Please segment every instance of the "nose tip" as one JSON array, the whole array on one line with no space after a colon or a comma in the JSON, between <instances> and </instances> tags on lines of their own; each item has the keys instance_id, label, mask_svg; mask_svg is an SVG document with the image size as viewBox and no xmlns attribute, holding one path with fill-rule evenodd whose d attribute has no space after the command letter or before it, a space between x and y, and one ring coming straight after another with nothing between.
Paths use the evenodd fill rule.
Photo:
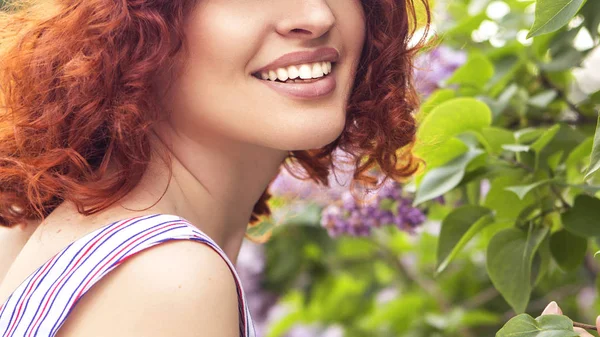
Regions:
<instances>
[{"instance_id":1,"label":"nose tip","mask_svg":"<svg viewBox=\"0 0 600 337\"><path fill-rule=\"evenodd\" d=\"M319 0L317 1L301 1L297 8L290 8L289 14L285 19L281 21L277 27L278 32L285 36L290 36L300 38L313 39L321 37L329 31L335 23L335 17L325 0Z\"/></svg>"}]
</instances>

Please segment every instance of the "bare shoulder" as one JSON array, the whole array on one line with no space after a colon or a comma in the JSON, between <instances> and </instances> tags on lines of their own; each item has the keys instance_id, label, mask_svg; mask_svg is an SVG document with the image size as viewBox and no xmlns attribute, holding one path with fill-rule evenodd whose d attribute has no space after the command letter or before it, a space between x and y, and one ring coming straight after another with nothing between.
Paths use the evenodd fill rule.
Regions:
<instances>
[{"instance_id":1,"label":"bare shoulder","mask_svg":"<svg viewBox=\"0 0 600 337\"><path fill-rule=\"evenodd\" d=\"M136 336L157 337L161 336L200 337L210 336L239 337L238 297L235 282L231 271L221 256L205 244L189 240L172 240L146 249L134 255L107 274L90 289L75 306L58 332L57 337L95 336L132 337Z\"/></svg>"},{"instance_id":2,"label":"bare shoulder","mask_svg":"<svg viewBox=\"0 0 600 337\"><path fill-rule=\"evenodd\" d=\"M0 225L0 283L2 282L12 264L23 248L39 224L38 222L31 222L24 224L15 225L11 227Z\"/></svg>"}]
</instances>

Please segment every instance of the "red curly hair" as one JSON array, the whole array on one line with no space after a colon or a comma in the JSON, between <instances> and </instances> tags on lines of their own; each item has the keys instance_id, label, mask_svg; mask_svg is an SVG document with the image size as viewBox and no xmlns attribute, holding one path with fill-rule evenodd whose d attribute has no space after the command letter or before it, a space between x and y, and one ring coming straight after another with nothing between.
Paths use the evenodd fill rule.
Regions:
<instances>
[{"instance_id":1,"label":"red curly hair","mask_svg":"<svg viewBox=\"0 0 600 337\"><path fill-rule=\"evenodd\" d=\"M12 0L0 13L0 225L9 226L29 220L42 219L64 201L73 202L82 214L94 214L117 202L138 184L147 167L151 154L149 134L154 123L161 119L156 96L152 94L153 80L160 70L172 67L174 58L184 46L183 19L197 0ZM290 151L283 166L295 176L329 186L328 175L333 165L332 152L338 148L352 155L355 160L354 181L373 185L377 179L366 173L376 165L387 178L400 180L414 174L420 163L410 152L417 128L412 114L418 105L418 97L413 85L413 57L423 45L430 19L428 0L420 0L426 22L423 38L412 47L409 41L420 25L414 0L361 0L366 16L366 38L348 105L345 129L335 141L318 150ZM267 203L270 195L268 187L255 205L250 221L251 225L270 213ZM297 176L290 165L291 161L298 162L307 175ZM109 165L116 165L116 169L108 170Z\"/></svg>"}]
</instances>

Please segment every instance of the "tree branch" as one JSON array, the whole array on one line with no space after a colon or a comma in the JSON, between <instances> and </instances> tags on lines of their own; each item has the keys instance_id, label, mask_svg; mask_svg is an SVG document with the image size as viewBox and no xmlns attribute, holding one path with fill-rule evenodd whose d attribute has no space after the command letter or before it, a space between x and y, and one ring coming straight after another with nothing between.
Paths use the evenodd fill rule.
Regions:
<instances>
[{"instance_id":1,"label":"tree branch","mask_svg":"<svg viewBox=\"0 0 600 337\"><path fill-rule=\"evenodd\" d=\"M583 113L575 104L570 101L564 91L555 85L549 78L545 72L540 72L540 78L543 85L547 88L555 91L560 99L565 102L574 113L578 116L574 122L576 124L580 124L593 121L590 118L586 117Z\"/></svg>"}]
</instances>

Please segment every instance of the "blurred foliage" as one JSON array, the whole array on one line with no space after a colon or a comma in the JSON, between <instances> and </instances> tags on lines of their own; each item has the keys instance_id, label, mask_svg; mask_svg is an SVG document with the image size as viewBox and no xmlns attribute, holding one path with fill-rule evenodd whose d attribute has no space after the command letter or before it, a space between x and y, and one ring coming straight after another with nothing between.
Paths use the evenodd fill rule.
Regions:
<instances>
[{"instance_id":1,"label":"blurred foliage","mask_svg":"<svg viewBox=\"0 0 600 337\"><path fill-rule=\"evenodd\" d=\"M600 308L598 298L598 263L593 254L600 249L600 132L596 132L600 99L600 52L599 43L600 1L596 0L452 0L435 2L433 47L422 56L416 82L425 99L417 116L419 124L415 153L428 163L403 190L400 204L411 194L413 205L427 214L427 221L414 233L401 226L383 226L378 222L370 231L346 232L353 235L331 236L331 226L353 226L342 214L357 212L380 218L371 211L339 206L335 213L339 216L330 222L331 212L323 213L322 219L277 225L264 248L267 262L262 286L280 296L266 322L265 336L371 336L501 336L522 332L523 326L534 326L555 336L574 336L569 318L536 318L550 301L557 300L566 315L574 321L593 323ZM382 210L391 202L381 202Z\"/></svg>"}]
</instances>

